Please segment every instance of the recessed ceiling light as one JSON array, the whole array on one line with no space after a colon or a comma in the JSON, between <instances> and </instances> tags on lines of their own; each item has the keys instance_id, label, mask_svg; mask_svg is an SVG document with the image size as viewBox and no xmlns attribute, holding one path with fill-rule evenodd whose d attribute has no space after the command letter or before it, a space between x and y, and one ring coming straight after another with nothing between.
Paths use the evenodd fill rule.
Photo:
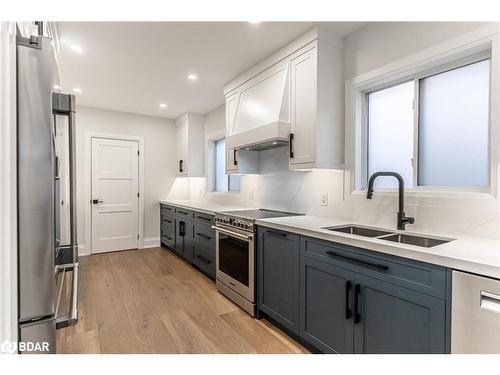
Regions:
<instances>
[{"instance_id":1,"label":"recessed ceiling light","mask_svg":"<svg viewBox=\"0 0 500 375\"><path fill-rule=\"evenodd\" d=\"M78 88L73 88L73 91L76 93L82 93L82 89Z\"/></svg>"},{"instance_id":2,"label":"recessed ceiling light","mask_svg":"<svg viewBox=\"0 0 500 375\"><path fill-rule=\"evenodd\" d=\"M56 90L60 90L61 88L59 85L55 84L54 86L53 84L53 89Z\"/></svg>"},{"instance_id":3,"label":"recessed ceiling light","mask_svg":"<svg viewBox=\"0 0 500 375\"><path fill-rule=\"evenodd\" d=\"M257 24L261 23L261 21L247 21L251 24Z\"/></svg>"},{"instance_id":4,"label":"recessed ceiling light","mask_svg":"<svg viewBox=\"0 0 500 375\"><path fill-rule=\"evenodd\" d=\"M187 78L190 80L197 80L197 78L198 78L196 74L189 74Z\"/></svg>"},{"instance_id":5,"label":"recessed ceiling light","mask_svg":"<svg viewBox=\"0 0 500 375\"><path fill-rule=\"evenodd\" d=\"M160 103L159 106L161 108L167 108L167 104L163 103Z\"/></svg>"},{"instance_id":6,"label":"recessed ceiling light","mask_svg":"<svg viewBox=\"0 0 500 375\"><path fill-rule=\"evenodd\" d=\"M77 45L71 45L70 48L73 52L79 53L83 53L81 52L83 51L81 47Z\"/></svg>"}]
</instances>

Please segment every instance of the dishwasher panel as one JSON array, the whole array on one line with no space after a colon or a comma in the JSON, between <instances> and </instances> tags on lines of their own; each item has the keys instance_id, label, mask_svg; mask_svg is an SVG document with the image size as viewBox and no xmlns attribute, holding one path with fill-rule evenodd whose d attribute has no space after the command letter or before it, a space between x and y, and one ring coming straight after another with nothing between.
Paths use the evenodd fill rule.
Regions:
<instances>
[{"instance_id":1,"label":"dishwasher panel","mask_svg":"<svg viewBox=\"0 0 500 375\"><path fill-rule=\"evenodd\" d=\"M500 354L500 280L488 278L453 270L452 286L451 352L458 354Z\"/></svg>"}]
</instances>

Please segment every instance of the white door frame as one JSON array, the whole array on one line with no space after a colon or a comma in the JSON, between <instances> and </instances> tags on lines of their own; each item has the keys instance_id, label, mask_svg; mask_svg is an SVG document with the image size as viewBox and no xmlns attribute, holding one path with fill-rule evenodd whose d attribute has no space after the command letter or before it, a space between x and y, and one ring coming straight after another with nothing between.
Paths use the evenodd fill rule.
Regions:
<instances>
[{"instance_id":1,"label":"white door frame","mask_svg":"<svg viewBox=\"0 0 500 375\"><path fill-rule=\"evenodd\" d=\"M84 228L85 244L85 254L88 255L92 254L91 219L92 219L91 210L91 193L92 163L91 157L92 143L92 138L100 138L118 140L134 141L138 142L139 156L138 181L139 183L139 202L138 206L139 224L139 234L138 249L144 249L144 140L142 136L136 136L108 134L87 131L85 134L85 147L84 151L85 163L85 176L84 180L85 198L85 224Z\"/></svg>"},{"instance_id":2,"label":"white door frame","mask_svg":"<svg viewBox=\"0 0 500 375\"><path fill-rule=\"evenodd\" d=\"M0 22L0 47L1 51L0 72L0 79L2 83L0 90L0 221L0 344L5 341L18 342L18 320L17 245L17 151L16 89L16 24L12 22Z\"/></svg>"}]
</instances>

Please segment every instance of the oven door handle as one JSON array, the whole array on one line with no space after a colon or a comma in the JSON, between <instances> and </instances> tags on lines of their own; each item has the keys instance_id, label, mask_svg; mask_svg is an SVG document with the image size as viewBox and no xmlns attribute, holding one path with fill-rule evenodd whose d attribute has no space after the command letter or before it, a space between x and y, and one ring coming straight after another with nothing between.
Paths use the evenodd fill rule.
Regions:
<instances>
[{"instance_id":1,"label":"oven door handle","mask_svg":"<svg viewBox=\"0 0 500 375\"><path fill-rule=\"evenodd\" d=\"M214 226L211 226L211 228L215 230L224 234L244 240L253 240L253 236L252 234L248 235L244 235L234 232Z\"/></svg>"}]
</instances>

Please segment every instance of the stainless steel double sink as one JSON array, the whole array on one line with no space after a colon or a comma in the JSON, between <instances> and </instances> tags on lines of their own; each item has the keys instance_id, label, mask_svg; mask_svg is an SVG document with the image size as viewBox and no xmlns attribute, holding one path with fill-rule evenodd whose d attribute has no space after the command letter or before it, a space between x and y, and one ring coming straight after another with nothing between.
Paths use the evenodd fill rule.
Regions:
<instances>
[{"instance_id":1,"label":"stainless steel double sink","mask_svg":"<svg viewBox=\"0 0 500 375\"><path fill-rule=\"evenodd\" d=\"M380 239L382 240L428 248L443 244L454 240L452 239L447 239L414 235L392 232L375 228L352 225L343 225L345 226L326 227L322 229L360 236L365 237Z\"/></svg>"}]
</instances>

